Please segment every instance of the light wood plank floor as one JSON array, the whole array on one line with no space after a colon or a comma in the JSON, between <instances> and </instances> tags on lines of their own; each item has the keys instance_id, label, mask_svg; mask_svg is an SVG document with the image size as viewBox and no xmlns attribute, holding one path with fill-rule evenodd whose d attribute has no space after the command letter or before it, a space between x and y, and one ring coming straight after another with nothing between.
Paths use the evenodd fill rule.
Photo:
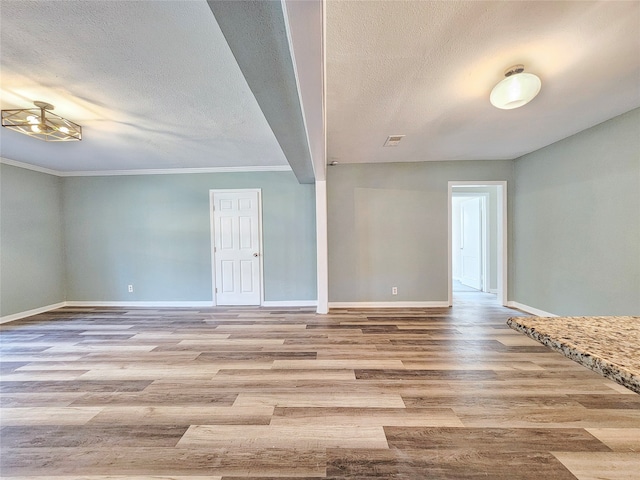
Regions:
<instances>
[{"instance_id":1,"label":"light wood plank floor","mask_svg":"<svg viewBox=\"0 0 640 480\"><path fill-rule=\"evenodd\" d=\"M458 292L453 309L372 310L336 310L323 317L307 309L268 309L262 308L162 309L66 308L0 326L1 364L1 475L3 479L225 479L381 479L636 479L640 466L640 396L608 380L510 329L505 321L519 312L497 306L490 295Z\"/></svg>"}]
</instances>

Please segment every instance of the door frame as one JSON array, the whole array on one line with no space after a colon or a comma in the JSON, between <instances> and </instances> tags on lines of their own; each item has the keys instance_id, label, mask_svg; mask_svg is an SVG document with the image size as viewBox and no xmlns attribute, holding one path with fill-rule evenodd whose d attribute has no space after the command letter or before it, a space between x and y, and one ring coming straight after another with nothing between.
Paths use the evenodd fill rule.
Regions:
<instances>
[{"instance_id":1,"label":"door frame","mask_svg":"<svg viewBox=\"0 0 640 480\"><path fill-rule=\"evenodd\" d=\"M264 305L264 254L263 241L262 218L262 193L260 188L247 188L243 189L209 189L210 236L210 240L212 287L212 306L217 306L216 286L215 249L215 231L214 208L214 197L216 193L231 193L256 192L258 200L258 216L259 256L259 278L260 284L259 288L260 296L260 301L259 306Z\"/></svg>"},{"instance_id":2,"label":"door frame","mask_svg":"<svg viewBox=\"0 0 640 480\"><path fill-rule=\"evenodd\" d=\"M448 302L449 306L453 306L452 277L452 199L454 186L480 187L485 186L498 186L497 205L497 225L498 229L497 248L497 299L503 306L507 306L508 299L508 210L507 181L448 181Z\"/></svg>"}]
</instances>

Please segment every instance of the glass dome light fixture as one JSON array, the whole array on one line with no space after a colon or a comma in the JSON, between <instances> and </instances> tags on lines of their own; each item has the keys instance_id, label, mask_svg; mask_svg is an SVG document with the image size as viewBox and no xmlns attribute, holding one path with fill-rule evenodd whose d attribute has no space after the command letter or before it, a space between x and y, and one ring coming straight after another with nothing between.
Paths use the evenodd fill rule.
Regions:
<instances>
[{"instance_id":1,"label":"glass dome light fixture","mask_svg":"<svg viewBox=\"0 0 640 480\"><path fill-rule=\"evenodd\" d=\"M490 96L490 100L491 104L500 109L512 109L520 107L530 102L539 92L541 88L541 79L532 73L524 73L524 65L515 65L505 70L505 78L498 83L492 90Z\"/></svg>"},{"instance_id":2,"label":"glass dome light fixture","mask_svg":"<svg viewBox=\"0 0 640 480\"><path fill-rule=\"evenodd\" d=\"M80 141L82 138L82 127L79 125L51 112L55 108L51 104L35 100L34 105L38 108L24 109L1 110L2 126L45 141Z\"/></svg>"}]
</instances>

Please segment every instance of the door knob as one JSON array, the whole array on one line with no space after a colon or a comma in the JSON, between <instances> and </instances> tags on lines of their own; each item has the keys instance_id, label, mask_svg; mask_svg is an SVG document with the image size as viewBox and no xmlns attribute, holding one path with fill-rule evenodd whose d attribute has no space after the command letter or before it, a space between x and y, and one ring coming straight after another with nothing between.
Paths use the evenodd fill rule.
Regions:
<instances>
[{"instance_id":1,"label":"door knob","mask_svg":"<svg viewBox=\"0 0 640 480\"><path fill-rule=\"evenodd\" d=\"M259 253L253 253L253 257L258 257L259 255Z\"/></svg>"}]
</instances>

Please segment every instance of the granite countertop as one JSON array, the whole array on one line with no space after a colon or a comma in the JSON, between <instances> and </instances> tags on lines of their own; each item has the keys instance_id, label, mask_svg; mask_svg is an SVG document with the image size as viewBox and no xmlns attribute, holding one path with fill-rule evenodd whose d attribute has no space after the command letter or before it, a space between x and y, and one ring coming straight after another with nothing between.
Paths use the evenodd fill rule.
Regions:
<instances>
[{"instance_id":1,"label":"granite countertop","mask_svg":"<svg viewBox=\"0 0 640 480\"><path fill-rule=\"evenodd\" d=\"M611 379L635 392L640 394L640 317L622 316L598 316L596 317L512 317L506 322L510 327L559 352L571 359Z\"/></svg>"}]
</instances>

